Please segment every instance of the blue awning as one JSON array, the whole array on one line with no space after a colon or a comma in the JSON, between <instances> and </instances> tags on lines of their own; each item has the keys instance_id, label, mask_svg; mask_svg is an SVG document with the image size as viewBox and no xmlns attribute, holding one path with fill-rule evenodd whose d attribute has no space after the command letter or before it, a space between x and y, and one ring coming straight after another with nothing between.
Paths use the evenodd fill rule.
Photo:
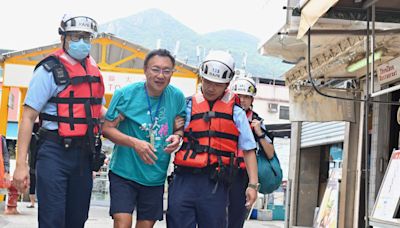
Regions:
<instances>
[{"instance_id":1,"label":"blue awning","mask_svg":"<svg viewBox=\"0 0 400 228\"><path fill-rule=\"evenodd\" d=\"M7 126L6 137L7 139L12 140L17 140L18 132L18 122L8 122Z\"/></svg>"}]
</instances>

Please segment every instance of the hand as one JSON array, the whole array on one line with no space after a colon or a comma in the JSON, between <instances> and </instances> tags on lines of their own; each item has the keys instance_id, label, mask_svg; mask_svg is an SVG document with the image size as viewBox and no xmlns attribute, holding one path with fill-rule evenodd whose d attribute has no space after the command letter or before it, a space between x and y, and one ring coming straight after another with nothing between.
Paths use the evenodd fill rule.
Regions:
<instances>
[{"instance_id":1,"label":"hand","mask_svg":"<svg viewBox=\"0 0 400 228\"><path fill-rule=\"evenodd\" d=\"M30 183L29 174L29 169L27 163L21 165L17 165L13 175L13 185L17 188L19 192L23 193L27 190Z\"/></svg>"},{"instance_id":2,"label":"hand","mask_svg":"<svg viewBox=\"0 0 400 228\"><path fill-rule=\"evenodd\" d=\"M254 119L253 121L252 119L251 125L253 128L257 136L259 136L263 134L261 127L261 122L258 120Z\"/></svg>"},{"instance_id":3,"label":"hand","mask_svg":"<svg viewBox=\"0 0 400 228\"><path fill-rule=\"evenodd\" d=\"M253 188L247 187L246 192L246 203L245 205L247 209L251 209L252 206L255 202L257 198L257 191Z\"/></svg>"},{"instance_id":4,"label":"hand","mask_svg":"<svg viewBox=\"0 0 400 228\"><path fill-rule=\"evenodd\" d=\"M7 171L4 175L4 178L2 179L0 179L0 188L9 188L11 185L10 175Z\"/></svg>"},{"instance_id":5,"label":"hand","mask_svg":"<svg viewBox=\"0 0 400 228\"><path fill-rule=\"evenodd\" d=\"M165 152L170 153L174 152L179 147L181 139L181 136L177 135L170 135L166 140L166 142L170 142L169 143L164 149Z\"/></svg>"},{"instance_id":6,"label":"hand","mask_svg":"<svg viewBox=\"0 0 400 228\"><path fill-rule=\"evenodd\" d=\"M180 129L184 127L185 120L184 118L180 116L176 116L174 123L174 127L173 129L175 130Z\"/></svg>"},{"instance_id":7,"label":"hand","mask_svg":"<svg viewBox=\"0 0 400 228\"><path fill-rule=\"evenodd\" d=\"M135 140L133 143L133 147L141 159L147 164L155 164L155 160L157 160L158 159L156 155L155 154L155 148L149 143L145 141L137 139L135 139Z\"/></svg>"}]
</instances>

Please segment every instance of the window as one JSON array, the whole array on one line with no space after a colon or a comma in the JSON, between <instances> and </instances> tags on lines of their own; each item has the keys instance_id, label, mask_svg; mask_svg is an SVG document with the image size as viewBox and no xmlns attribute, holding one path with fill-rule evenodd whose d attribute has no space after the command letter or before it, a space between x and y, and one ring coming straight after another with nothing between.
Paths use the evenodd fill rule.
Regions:
<instances>
[{"instance_id":1,"label":"window","mask_svg":"<svg viewBox=\"0 0 400 228\"><path fill-rule=\"evenodd\" d=\"M279 119L282 119L289 120L289 106L280 106L279 113Z\"/></svg>"},{"instance_id":2,"label":"window","mask_svg":"<svg viewBox=\"0 0 400 228\"><path fill-rule=\"evenodd\" d=\"M274 103L269 103L268 106L268 112L273 113L277 113L278 111L278 104Z\"/></svg>"}]
</instances>

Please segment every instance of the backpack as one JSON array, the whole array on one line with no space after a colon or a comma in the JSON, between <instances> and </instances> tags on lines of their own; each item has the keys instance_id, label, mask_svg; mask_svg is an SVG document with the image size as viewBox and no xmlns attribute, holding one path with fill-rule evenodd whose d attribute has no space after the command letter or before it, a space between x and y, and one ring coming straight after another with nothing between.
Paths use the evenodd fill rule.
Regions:
<instances>
[{"instance_id":1,"label":"backpack","mask_svg":"<svg viewBox=\"0 0 400 228\"><path fill-rule=\"evenodd\" d=\"M263 194L268 194L279 188L281 184L283 175L279 160L275 152L273 157L270 161L266 156L265 154L262 150L262 153L257 153L258 175L260 186L259 192Z\"/></svg>"}]
</instances>

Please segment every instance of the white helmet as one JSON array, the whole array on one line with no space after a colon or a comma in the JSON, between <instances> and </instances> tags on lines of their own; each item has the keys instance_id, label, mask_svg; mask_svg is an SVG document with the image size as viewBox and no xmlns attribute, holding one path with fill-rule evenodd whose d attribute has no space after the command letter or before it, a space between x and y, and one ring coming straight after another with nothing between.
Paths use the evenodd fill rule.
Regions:
<instances>
[{"instance_id":1,"label":"white helmet","mask_svg":"<svg viewBox=\"0 0 400 228\"><path fill-rule=\"evenodd\" d=\"M59 34L63 36L66 32L77 31L87 32L93 35L95 35L96 32L97 34L97 22L91 18L90 17L82 16L73 16L65 14L61 21L61 23L59 29Z\"/></svg>"},{"instance_id":2,"label":"white helmet","mask_svg":"<svg viewBox=\"0 0 400 228\"><path fill-rule=\"evenodd\" d=\"M232 93L233 92L237 94L248 95L254 97L255 97L257 91L256 86L256 84L252 78L248 77L242 77L237 77L233 82L231 86Z\"/></svg>"},{"instance_id":3,"label":"white helmet","mask_svg":"<svg viewBox=\"0 0 400 228\"><path fill-rule=\"evenodd\" d=\"M203 62L201 64L199 68L199 75L204 78L210 81L218 83L229 83L232 79L234 75L234 71L235 65L233 57L229 53L222 51L210 51Z\"/></svg>"}]
</instances>

